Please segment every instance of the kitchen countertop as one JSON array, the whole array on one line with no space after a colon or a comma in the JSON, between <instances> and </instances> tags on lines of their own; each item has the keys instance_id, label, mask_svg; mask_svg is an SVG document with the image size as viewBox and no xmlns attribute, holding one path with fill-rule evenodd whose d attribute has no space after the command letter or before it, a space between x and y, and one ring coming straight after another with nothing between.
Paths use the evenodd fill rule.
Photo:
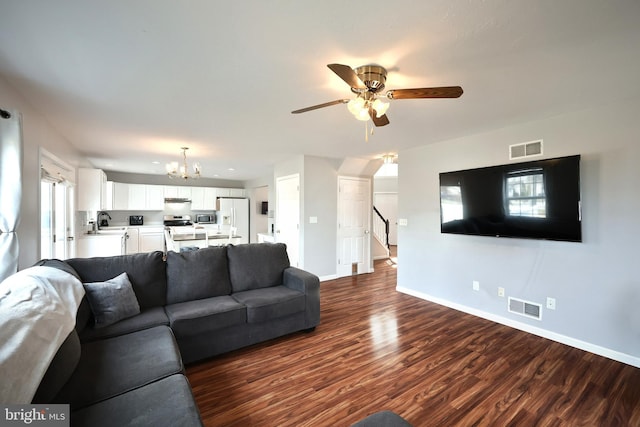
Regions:
<instances>
[{"instance_id":1,"label":"kitchen countertop","mask_svg":"<svg viewBox=\"0 0 640 427\"><path fill-rule=\"evenodd\" d=\"M109 230L102 229L95 232L87 232L83 233L78 236L80 238L95 238L114 237L114 236L119 238L127 232L126 228L124 229L107 229Z\"/></svg>"},{"instance_id":2,"label":"kitchen countertop","mask_svg":"<svg viewBox=\"0 0 640 427\"><path fill-rule=\"evenodd\" d=\"M197 233L180 233L171 235L172 240L177 241L188 241L203 240L207 239L211 240L222 239L228 239L230 235L226 234L210 234L205 238L205 233L201 233L195 232ZM235 235L234 234L233 238L240 238L243 236Z\"/></svg>"}]
</instances>

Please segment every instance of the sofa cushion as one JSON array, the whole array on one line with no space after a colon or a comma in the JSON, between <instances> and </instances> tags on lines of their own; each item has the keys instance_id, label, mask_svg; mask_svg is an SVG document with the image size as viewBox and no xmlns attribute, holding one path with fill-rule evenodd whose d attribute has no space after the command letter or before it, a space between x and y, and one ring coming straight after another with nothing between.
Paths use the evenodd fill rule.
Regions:
<instances>
[{"instance_id":1,"label":"sofa cushion","mask_svg":"<svg viewBox=\"0 0 640 427\"><path fill-rule=\"evenodd\" d=\"M140 313L140 308L135 294L126 272L125 272L112 279L102 282L83 283L84 288L93 314L95 328L100 328L108 326L122 320L136 315Z\"/></svg>"},{"instance_id":2,"label":"sofa cushion","mask_svg":"<svg viewBox=\"0 0 640 427\"><path fill-rule=\"evenodd\" d=\"M92 315L86 296L81 303L76 316L76 329L79 335L89 322ZM81 281L82 279L72 266L63 260L55 259L41 259L33 266L44 266L56 268L71 274Z\"/></svg>"},{"instance_id":3,"label":"sofa cushion","mask_svg":"<svg viewBox=\"0 0 640 427\"><path fill-rule=\"evenodd\" d=\"M388 410L384 410L373 414L358 422L352 425L351 427L411 427L413 426L403 418L393 412Z\"/></svg>"},{"instance_id":4,"label":"sofa cushion","mask_svg":"<svg viewBox=\"0 0 640 427\"><path fill-rule=\"evenodd\" d=\"M209 247L193 251L179 252L168 251L167 256L167 303L171 304L225 295L230 295L231 289L227 264L227 255L225 247Z\"/></svg>"},{"instance_id":5,"label":"sofa cushion","mask_svg":"<svg viewBox=\"0 0 640 427\"><path fill-rule=\"evenodd\" d=\"M228 295L204 299L191 301L169 305L165 307L172 328L178 337L183 336L195 335L232 326L239 324L245 324L247 320L246 307Z\"/></svg>"},{"instance_id":6,"label":"sofa cushion","mask_svg":"<svg viewBox=\"0 0 640 427\"><path fill-rule=\"evenodd\" d=\"M138 315L125 319L111 325L101 328L88 327L83 330L80 336L81 342L86 342L98 339L114 337L162 325L169 326L169 320L163 307L156 307L141 311Z\"/></svg>"},{"instance_id":7,"label":"sofa cushion","mask_svg":"<svg viewBox=\"0 0 640 427\"><path fill-rule=\"evenodd\" d=\"M177 373L182 373L183 369L181 357L171 329L165 325L111 338L82 344L82 353L76 370L52 403L70 403L72 411L127 392Z\"/></svg>"},{"instance_id":8,"label":"sofa cushion","mask_svg":"<svg viewBox=\"0 0 640 427\"><path fill-rule=\"evenodd\" d=\"M44 266L56 268L60 270L64 271L75 276L78 280L82 281L81 277L75 270L72 266L63 260L57 259L41 259L33 265L36 266Z\"/></svg>"},{"instance_id":9,"label":"sofa cushion","mask_svg":"<svg viewBox=\"0 0 640 427\"><path fill-rule=\"evenodd\" d=\"M139 388L88 407L72 413L71 418L73 426L109 427L148 426L201 426L202 422L187 379L184 375L176 374Z\"/></svg>"},{"instance_id":10,"label":"sofa cushion","mask_svg":"<svg viewBox=\"0 0 640 427\"><path fill-rule=\"evenodd\" d=\"M275 287L256 289L232 294L232 297L247 307L247 318L249 323L255 323L262 322L300 312L305 311L305 297L304 293L282 286L275 286Z\"/></svg>"},{"instance_id":11,"label":"sofa cushion","mask_svg":"<svg viewBox=\"0 0 640 427\"><path fill-rule=\"evenodd\" d=\"M68 380L76 368L81 356L81 347L79 338L75 329L73 329L58 350L45 373L33 398L32 403L48 403L54 398Z\"/></svg>"},{"instance_id":12,"label":"sofa cushion","mask_svg":"<svg viewBox=\"0 0 640 427\"><path fill-rule=\"evenodd\" d=\"M132 285L141 309L163 306L166 304L166 271L162 251L109 257L77 258L66 260L79 274L82 282L104 282L126 271Z\"/></svg>"},{"instance_id":13,"label":"sofa cushion","mask_svg":"<svg viewBox=\"0 0 640 427\"><path fill-rule=\"evenodd\" d=\"M227 246L227 254L229 262L229 273L231 281L232 291L237 292L268 287L281 285L283 282L283 272L285 268L289 267L289 259L286 250L286 245L282 243L259 243L257 244L243 244L235 246L231 245Z\"/></svg>"}]
</instances>

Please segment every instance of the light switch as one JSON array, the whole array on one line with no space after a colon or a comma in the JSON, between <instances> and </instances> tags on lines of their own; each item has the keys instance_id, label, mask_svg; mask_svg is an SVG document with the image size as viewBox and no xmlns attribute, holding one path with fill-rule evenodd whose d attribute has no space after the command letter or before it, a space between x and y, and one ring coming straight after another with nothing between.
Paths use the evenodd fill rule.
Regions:
<instances>
[{"instance_id":1,"label":"light switch","mask_svg":"<svg viewBox=\"0 0 640 427\"><path fill-rule=\"evenodd\" d=\"M313 216L309 217L309 222L310 224L314 224L318 222L318 218L316 216Z\"/></svg>"},{"instance_id":2,"label":"light switch","mask_svg":"<svg viewBox=\"0 0 640 427\"><path fill-rule=\"evenodd\" d=\"M402 219L398 219L398 225L401 226L407 226L408 224L408 220L403 218Z\"/></svg>"}]
</instances>

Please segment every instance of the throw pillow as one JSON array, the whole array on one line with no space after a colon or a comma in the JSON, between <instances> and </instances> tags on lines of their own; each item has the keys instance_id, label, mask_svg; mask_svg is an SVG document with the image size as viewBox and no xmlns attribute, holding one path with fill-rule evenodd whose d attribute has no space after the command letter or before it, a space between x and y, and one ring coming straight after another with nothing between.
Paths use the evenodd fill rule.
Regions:
<instances>
[{"instance_id":1,"label":"throw pillow","mask_svg":"<svg viewBox=\"0 0 640 427\"><path fill-rule=\"evenodd\" d=\"M114 278L103 282L83 283L87 296L95 321L95 327L99 328L108 326L126 318L136 315L140 313L140 308L131 283L126 272L125 272Z\"/></svg>"}]
</instances>

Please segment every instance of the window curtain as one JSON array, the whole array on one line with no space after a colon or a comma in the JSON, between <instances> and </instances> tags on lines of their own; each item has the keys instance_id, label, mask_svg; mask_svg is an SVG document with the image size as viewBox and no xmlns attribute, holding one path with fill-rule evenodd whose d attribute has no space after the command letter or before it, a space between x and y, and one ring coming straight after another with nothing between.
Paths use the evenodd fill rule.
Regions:
<instances>
[{"instance_id":1,"label":"window curtain","mask_svg":"<svg viewBox=\"0 0 640 427\"><path fill-rule=\"evenodd\" d=\"M17 112L0 109L0 282L18 270L18 261L19 249L17 233L17 229L20 219L20 208L22 193L22 148L21 115Z\"/></svg>"}]
</instances>

